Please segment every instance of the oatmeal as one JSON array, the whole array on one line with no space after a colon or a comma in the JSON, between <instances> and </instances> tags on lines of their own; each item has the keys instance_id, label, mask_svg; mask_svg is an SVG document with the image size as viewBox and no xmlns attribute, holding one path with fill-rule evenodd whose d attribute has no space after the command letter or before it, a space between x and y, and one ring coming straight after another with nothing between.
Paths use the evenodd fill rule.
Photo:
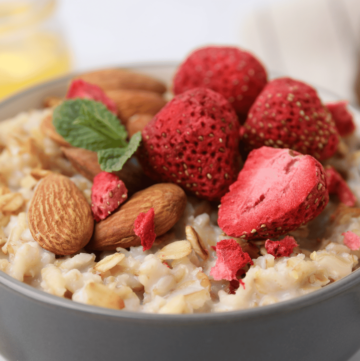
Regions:
<instances>
[{"instance_id":1,"label":"oatmeal","mask_svg":"<svg viewBox=\"0 0 360 361\"><path fill-rule=\"evenodd\" d=\"M233 90L217 88L218 93L202 88L187 90L189 85L184 77L191 70L187 65L177 73L175 98L164 107L163 86L151 78L137 78L137 86L144 83L144 88L121 88L116 79L134 79L131 74L108 70L115 77L112 83L102 72L88 74L72 83L66 100L57 100L55 108L25 112L0 123L0 270L18 280L50 294L80 303L126 311L174 314L220 312L264 306L308 294L345 277L357 268L360 251L360 209L355 207L360 196L358 139L345 133L353 124L347 112L341 135L331 117L311 87L287 78L267 83L265 70L251 56L235 52L230 56L247 58L248 63L238 69L227 68L228 73L246 71L247 77L255 76L258 70L261 80L247 97L242 95L252 83L234 84ZM126 125L146 113L138 132L127 141L128 133L117 117ZM276 124L279 104L289 104L288 119ZM345 112L343 102L339 111L335 102L331 108L334 117ZM239 141L250 153L240 162ZM238 121L245 113L248 117L243 126ZM203 60L195 57L195 65ZM274 115L267 119L271 108ZM249 106L255 101L256 109Z\"/></svg>"}]
</instances>

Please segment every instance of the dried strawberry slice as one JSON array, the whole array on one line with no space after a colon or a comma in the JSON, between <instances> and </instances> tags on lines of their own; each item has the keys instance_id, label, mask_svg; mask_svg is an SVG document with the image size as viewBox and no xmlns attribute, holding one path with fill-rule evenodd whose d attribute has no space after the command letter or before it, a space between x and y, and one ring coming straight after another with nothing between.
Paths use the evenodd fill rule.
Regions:
<instances>
[{"instance_id":1,"label":"dried strawberry slice","mask_svg":"<svg viewBox=\"0 0 360 361\"><path fill-rule=\"evenodd\" d=\"M290 236L286 236L285 238L279 241L275 241L267 240L265 243L265 247L267 252L272 255L276 258L283 257L288 257L293 253L294 247L295 249L298 245L294 238Z\"/></svg>"},{"instance_id":2,"label":"dried strawberry slice","mask_svg":"<svg viewBox=\"0 0 360 361\"><path fill-rule=\"evenodd\" d=\"M356 127L353 118L352 114L348 111L347 107L348 103L347 101L342 101L338 102L325 104L331 113L337 129L339 134L343 137L352 134L355 130Z\"/></svg>"},{"instance_id":3,"label":"dried strawberry slice","mask_svg":"<svg viewBox=\"0 0 360 361\"><path fill-rule=\"evenodd\" d=\"M150 208L148 212L139 213L134 223L134 231L136 235L140 237L142 246L143 246L143 251L149 250L152 246L154 242L156 237L155 230L154 218L155 214L154 212L154 208Z\"/></svg>"},{"instance_id":4,"label":"dried strawberry slice","mask_svg":"<svg viewBox=\"0 0 360 361\"><path fill-rule=\"evenodd\" d=\"M248 263L253 264L253 263L248 253L244 252L239 244L235 240L231 239L221 240L221 241L217 243L216 248L217 255L218 257L215 266L211 269L210 273L215 280L220 280L224 279L229 281L234 280L238 280L236 276L238 271L242 268Z\"/></svg>"},{"instance_id":5,"label":"dried strawberry slice","mask_svg":"<svg viewBox=\"0 0 360 361\"><path fill-rule=\"evenodd\" d=\"M360 248L360 238L358 235L351 231L348 231L341 234L344 236L343 242L349 249L354 250L359 250Z\"/></svg>"},{"instance_id":6,"label":"dried strawberry slice","mask_svg":"<svg viewBox=\"0 0 360 361\"><path fill-rule=\"evenodd\" d=\"M120 206L124 202L127 200L127 194L128 192L124 183L114 174L103 171L96 175L93 182L91 198L92 200L92 210L94 219L98 222L106 218Z\"/></svg>"},{"instance_id":7,"label":"dried strawberry slice","mask_svg":"<svg viewBox=\"0 0 360 361\"><path fill-rule=\"evenodd\" d=\"M76 79L71 82L70 86L66 95L66 99L80 98L85 99L89 99L97 101L103 103L112 113L117 114L117 107L114 101L108 97L102 89L96 85L88 83L81 79Z\"/></svg>"},{"instance_id":8,"label":"dried strawberry slice","mask_svg":"<svg viewBox=\"0 0 360 361\"><path fill-rule=\"evenodd\" d=\"M327 166L325 169L326 180L329 194L336 194L340 201L346 205L350 207L354 206L356 202L356 198L350 189L346 182L336 170L331 166Z\"/></svg>"},{"instance_id":9,"label":"dried strawberry slice","mask_svg":"<svg viewBox=\"0 0 360 361\"><path fill-rule=\"evenodd\" d=\"M328 202L329 195L327 190L323 166L315 158L287 149L278 149L267 147L262 147L251 152L248 157L243 168L239 173L237 181L230 186L230 190L221 200L218 222L220 228L228 235L232 237L239 237L247 240L276 238L298 228L302 224L306 224L322 212Z\"/></svg>"}]
</instances>

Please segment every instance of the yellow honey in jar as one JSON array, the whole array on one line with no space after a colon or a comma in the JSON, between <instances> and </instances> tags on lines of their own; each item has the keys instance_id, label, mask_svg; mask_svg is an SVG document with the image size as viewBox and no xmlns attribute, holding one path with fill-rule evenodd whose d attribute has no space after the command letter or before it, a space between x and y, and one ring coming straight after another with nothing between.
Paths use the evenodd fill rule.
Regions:
<instances>
[{"instance_id":1,"label":"yellow honey in jar","mask_svg":"<svg viewBox=\"0 0 360 361\"><path fill-rule=\"evenodd\" d=\"M0 98L7 96L21 89L35 84L67 73L70 69L70 55L53 14L55 6L55 0L25 0L21 1L15 0L0 0Z\"/></svg>"}]
</instances>

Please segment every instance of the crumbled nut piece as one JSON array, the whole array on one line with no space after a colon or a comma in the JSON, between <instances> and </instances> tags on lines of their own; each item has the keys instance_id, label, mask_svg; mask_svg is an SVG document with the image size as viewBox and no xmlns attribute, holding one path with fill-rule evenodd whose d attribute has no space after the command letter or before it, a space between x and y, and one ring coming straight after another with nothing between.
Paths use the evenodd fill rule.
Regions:
<instances>
[{"instance_id":1,"label":"crumbled nut piece","mask_svg":"<svg viewBox=\"0 0 360 361\"><path fill-rule=\"evenodd\" d=\"M206 301L210 298L209 295L209 291L205 289L198 291L188 294L184 296L186 302L191 305L191 306L194 310L198 309L203 306Z\"/></svg>"},{"instance_id":2,"label":"crumbled nut piece","mask_svg":"<svg viewBox=\"0 0 360 361\"><path fill-rule=\"evenodd\" d=\"M188 256L191 252L192 250L190 242L183 240L185 241L177 241L169 244L164 247L159 251L158 256L161 260L175 259L179 259Z\"/></svg>"},{"instance_id":3,"label":"crumbled nut piece","mask_svg":"<svg viewBox=\"0 0 360 361\"><path fill-rule=\"evenodd\" d=\"M38 169L32 169L30 174L35 180L39 180L53 173L49 170L40 169L36 168Z\"/></svg>"},{"instance_id":4,"label":"crumbled nut piece","mask_svg":"<svg viewBox=\"0 0 360 361\"><path fill-rule=\"evenodd\" d=\"M5 214L1 212L0 213L0 227L6 227L10 220L10 214Z\"/></svg>"},{"instance_id":5,"label":"crumbled nut piece","mask_svg":"<svg viewBox=\"0 0 360 361\"><path fill-rule=\"evenodd\" d=\"M45 267L41 270L42 281L41 285L45 291L51 294L56 295L60 297L63 297L66 291L65 284L66 286L66 281L62 275L60 269L55 266L50 264Z\"/></svg>"},{"instance_id":6,"label":"crumbled nut piece","mask_svg":"<svg viewBox=\"0 0 360 361\"><path fill-rule=\"evenodd\" d=\"M159 311L160 314L181 314L186 313L187 307L187 306L184 295L177 295L169 300Z\"/></svg>"},{"instance_id":7,"label":"crumbled nut piece","mask_svg":"<svg viewBox=\"0 0 360 361\"><path fill-rule=\"evenodd\" d=\"M94 271L102 273L104 273L111 269L120 263L125 257L125 255L121 253L115 253L113 254L108 256L103 259L94 266Z\"/></svg>"},{"instance_id":8,"label":"crumbled nut piece","mask_svg":"<svg viewBox=\"0 0 360 361\"><path fill-rule=\"evenodd\" d=\"M95 256L94 254L82 253L80 253L72 257L68 257L60 259L55 261L55 266L59 267L61 269L66 270L77 269L81 269L90 266L94 264Z\"/></svg>"},{"instance_id":9,"label":"crumbled nut piece","mask_svg":"<svg viewBox=\"0 0 360 361\"><path fill-rule=\"evenodd\" d=\"M114 309L123 309L125 306L123 299L114 291L116 290L111 290L103 284L93 282L89 282L84 288L83 290L85 298L85 303L91 305L97 306Z\"/></svg>"},{"instance_id":10,"label":"crumbled nut piece","mask_svg":"<svg viewBox=\"0 0 360 361\"><path fill-rule=\"evenodd\" d=\"M210 281L208 277L204 272L200 271L199 271L196 276L200 281L201 286L210 291L211 285Z\"/></svg>"},{"instance_id":11,"label":"crumbled nut piece","mask_svg":"<svg viewBox=\"0 0 360 361\"><path fill-rule=\"evenodd\" d=\"M21 193L10 193L0 196L0 211L3 212L9 212L14 213L21 210L20 209L24 203L24 199Z\"/></svg>"},{"instance_id":12,"label":"crumbled nut piece","mask_svg":"<svg viewBox=\"0 0 360 361\"><path fill-rule=\"evenodd\" d=\"M190 243L196 254L204 260L208 259L209 255L208 251L207 251L203 242L201 238L192 226L186 226L185 230L187 239Z\"/></svg>"},{"instance_id":13,"label":"crumbled nut piece","mask_svg":"<svg viewBox=\"0 0 360 361\"><path fill-rule=\"evenodd\" d=\"M31 176L32 175L28 175L21 179L20 184L22 188L28 189L30 190L34 188L38 182L38 181Z\"/></svg>"}]
</instances>

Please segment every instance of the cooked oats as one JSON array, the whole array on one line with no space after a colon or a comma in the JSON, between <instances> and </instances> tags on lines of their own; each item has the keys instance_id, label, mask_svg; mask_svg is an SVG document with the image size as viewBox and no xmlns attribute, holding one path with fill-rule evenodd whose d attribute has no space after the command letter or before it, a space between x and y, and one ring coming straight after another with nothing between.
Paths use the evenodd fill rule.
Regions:
<instances>
[{"instance_id":1,"label":"cooked oats","mask_svg":"<svg viewBox=\"0 0 360 361\"><path fill-rule=\"evenodd\" d=\"M228 293L229 281L214 281L209 273L216 261L216 253L213 248L218 241L228 238L217 225L217 210L209 202L189 197L184 214L172 230L161 237L161 242L157 240L151 250L143 252L142 246L127 249L119 248L113 252L106 251L96 256L83 250L77 254L60 258L40 247L34 240L28 227L27 212L37 184L50 173L55 172L67 175L83 193L90 205L92 183L74 171L69 162L63 157L59 146L39 131L41 121L51 113L51 109L24 112L11 119L0 123L0 222L0 270L21 281L50 294L71 299L76 302L121 310L154 313L178 314L228 311L262 306L294 298L317 290L348 275L356 268L360 251L352 251L343 245L341 233L350 230L360 236L360 210L350 211L345 207L339 207L333 223L326 225L326 232L321 235L322 242L314 241L319 235L313 230L323 226L321 217L292 233L301 245L290 257L275 258L266 252L263 241L248 243L239 238L235 239L253 258L254 265L249 266L240 286L233 295ZM349 177L349 184L356 195L360 198L360 151L350 153L355 141L351 140L343 148L342 158L331 161L340 169L346 170ZM336 205L329 204L327 213L334 210Z\"/></svg>"}]
</instances>

